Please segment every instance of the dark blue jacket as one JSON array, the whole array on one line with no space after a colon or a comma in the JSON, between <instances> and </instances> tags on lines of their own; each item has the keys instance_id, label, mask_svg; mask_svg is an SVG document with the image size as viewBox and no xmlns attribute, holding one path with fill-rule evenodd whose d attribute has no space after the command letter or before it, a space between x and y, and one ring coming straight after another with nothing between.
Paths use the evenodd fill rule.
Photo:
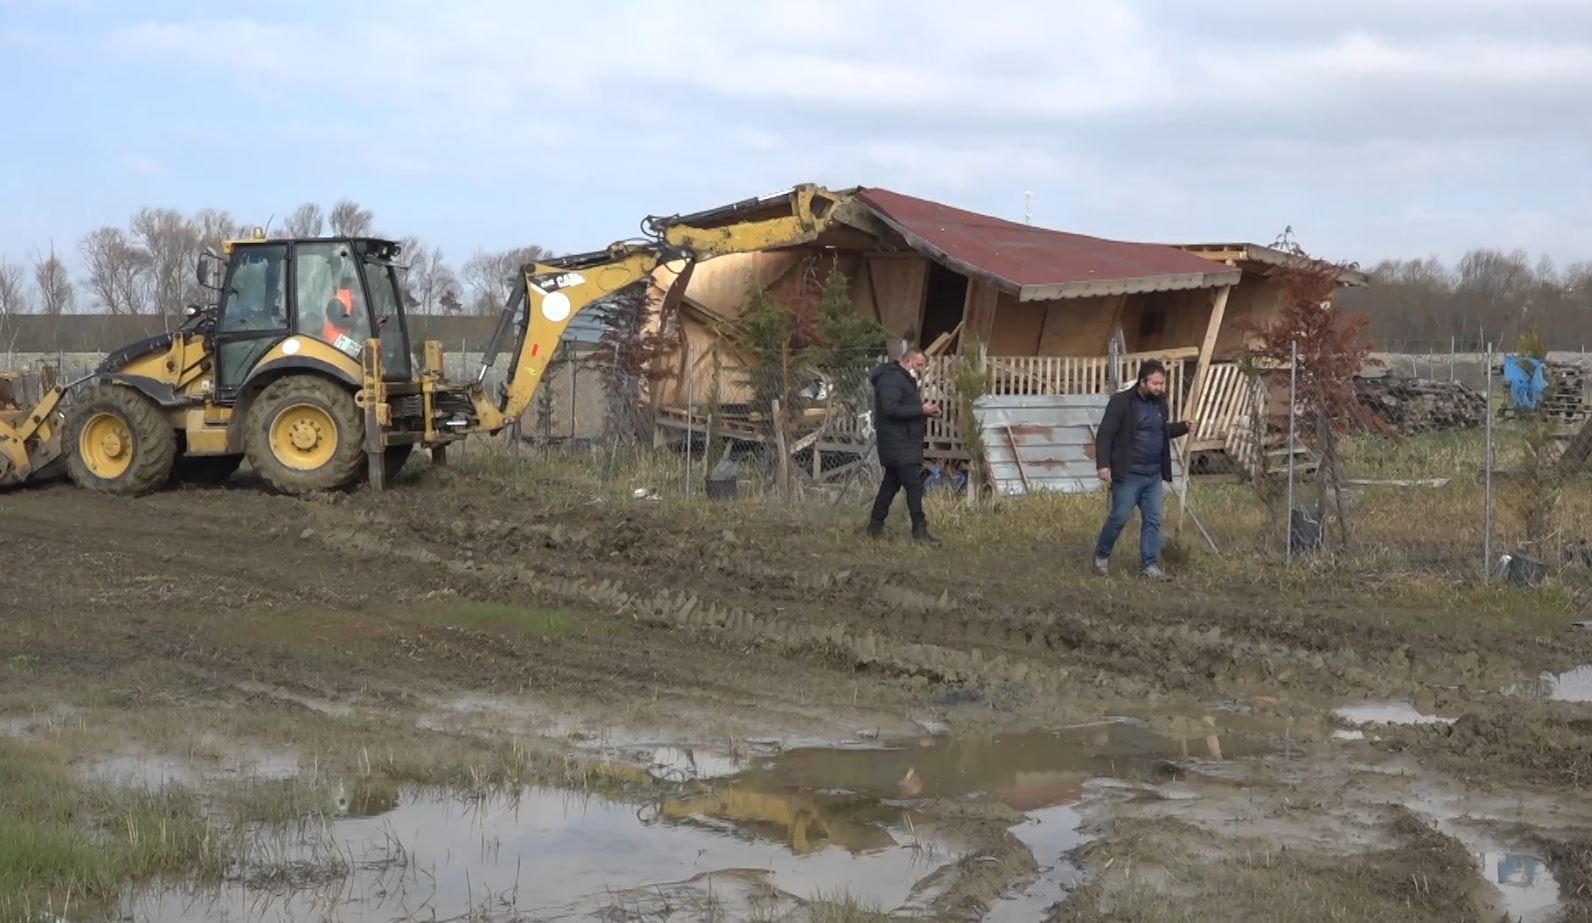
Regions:
<instances>
[{"instance_id":1,"label":"dark blue jacket","mask_svg":"<svg viewBox=\"0 0 1592 923\"><path fill-rule=\"evenodd\" d=\"M1094 447L1096 468L1111 468L1113 481L1121 481L1128 476L1133 463L1136 416L1140 409L1149 406L1134 397L1139 385L1114 393L1109 400L1097 434ZM1172 482L1170 440L1188 434L1188 426L1183 423L1170 420L1167 401L1163 395L1157 402L1163 415L1167 417L1162 450L1162 481Z\"/></svg>"}]
</instances>

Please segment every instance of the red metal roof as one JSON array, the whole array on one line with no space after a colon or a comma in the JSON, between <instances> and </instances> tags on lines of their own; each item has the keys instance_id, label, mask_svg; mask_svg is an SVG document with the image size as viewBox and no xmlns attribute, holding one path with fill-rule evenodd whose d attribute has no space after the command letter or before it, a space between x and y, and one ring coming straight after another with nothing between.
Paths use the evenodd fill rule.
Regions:
<instances>
[{"instance_id":1,"label":"red metal roof","mask_svg":"<svg viewBox=\"0 0 1592 923\"><path fill-rule=\"evenodd\" d=\"M913 248L970 275L981 277L1027 301L1235 285L1242 271L1171 246L1108 240L1022 224L971 212L879 188L858 188L857 195L883 221L902 234Z\"/></svg>"}]
</instances>

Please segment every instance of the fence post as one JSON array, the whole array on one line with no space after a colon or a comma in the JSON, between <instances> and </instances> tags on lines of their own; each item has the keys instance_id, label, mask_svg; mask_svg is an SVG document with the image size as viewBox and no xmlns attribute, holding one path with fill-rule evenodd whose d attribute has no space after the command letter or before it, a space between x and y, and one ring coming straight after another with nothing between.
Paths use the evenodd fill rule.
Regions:
<instances>
[{"instance_id":1,"label":"fence post","mask_svg":"<svg viewBox=\"0 0 1592 923\"><path fill-rule=\"evenodd\" d=\"M1286 531L1286 562L1291 565L1293 557L1293 527L1296 436L1297 380L1298 349L1296 341L1292 341L1291 349L1289 403L1288 474L1286 497L1285 527ZM1264 459L1265 439L1263 432L1259 437L1258 448Z\"/></svg>"},{"instance_id":2,"label":"fence post","mask_svg":"<svg viewBox=\"0 0 1592 923\"><path fill-rule=\"evenodd\" d=\"M1485 365L1486 370L1485 403L1484 517L1484 558L1483 581L1484 585L1490 582L1490 575L1492 555L1493 475L1493 375L1492 367L1493 344L1489 341L1486 348Z\"/></svg>"}]
</instances>

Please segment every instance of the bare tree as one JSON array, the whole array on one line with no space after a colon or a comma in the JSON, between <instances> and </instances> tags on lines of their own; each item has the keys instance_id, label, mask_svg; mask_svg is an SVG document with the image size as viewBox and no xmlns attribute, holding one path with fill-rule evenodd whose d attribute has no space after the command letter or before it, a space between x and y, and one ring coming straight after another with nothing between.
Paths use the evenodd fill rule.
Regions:
<instances>
[{"instance_id":1,"label":"bare tree","mask_svg":"<svg viewBox=\"0 0 1592 923\"><path fill-rule=\"evenodd\" d=\"M224 240L240 238L246 232L243 224L237 221L229 212L220 209L206 208L197 212L193 219L193 223L199 246L218 253ZM198 256L196 251L194 258Z\"/></svg>"},{"instance_id":2,"label":"bare tree","mask_svg":"<svg viewBox=\"0 0 1592 923\"><path fill-rule=\"evenodd\" d=\"M197 225L176 210L161 208L144 208L134 215L131 227L134 237L148 256L151 276L151 289L156 309L170 317L179 315L190 294L196 294L197 284L193 272L200 250L200 231Z\"/></svg>"},{"instance_id":3,"label":"bare tree","mask_svg":"<svg viewBox=\"0 0 1592 923\"><path fill-rule=\"evenodd\" d=\"M89 287L102 308L109 314L143 314L149 309L149 257L123 229L107 226L91 232L83 238L80 246L87 268Z\"/></svg>"},{"instance_id":4,"label":"bare tree","mask_svg":"<svg viewBox=\"0 0 1592 923\"><path fill-rule=\"evenodd\" d=\"M352 200L342 199L335 203L330 213L330 223L333 234L340 236L361 236L369 234L374 224L374 217L371 211L363 208Z\"/></svg>"},{"instance_id":5,"label":"bare tree","mask_svg":"<svg viewBox=\"0 0 1592 923\"><path fill-rule=\"evenodd\" d=\"M52 246L48 254L37 256L34 266L34 282L40 297L41 311L48 316L57 317L72 311L75 299L75 290L65 263L59 257Z\"/></svg>"},{"instance_id":6,"label":"bare tree","mask_svg":"<svg viewBox=\"0 0 1592 923\"><path fill-rule=\"evenodd\" d=\"M470 292L470 306L477 314L493 314L502 310L512 291L523 264L548 257L549 252L538 244L496 252L476 251L462 267L461 275Z\"/></svg>"},{"instance_id":7,"label":"bare tree","mask_svg":"<svg viewBox=\"0 0 1592 923\"><path fill-rule=\"evenodd\" d=\"M29 309L27 293L27 278L25 268L0 256L0 348L9 353L14 346L19 331L11 316L27 313Z\"/></svg>"},{"instance_id":8,"label":"bare tree","mask_svg":"<svg viewBox=\"0 0 1592 923\"><path fill-rule=\"evenodd\" d=\"M11 315L28 313L31 309L27 290L27 276L25 268L0 256L0 319Z\"/></svg>"},{"instance_id":9,"label":"bare tree","mask_svg":"<svg viewBox=\"0 0 1592 923\"><path fill-rule=\"evenodd\" d=\"M417 238L407 237L400 241L408 270L401 278L406 305L410 310L420 314L433 314L445 309L445 299L451 291L456 301L459 281L440 248L427 246Z\"/></svg>"},{"instance_id":10,"label":"bare tree","mask_svg":"<svg viewBox=\"0 0 1592 923\"><path fill-rule=\"evenodd\" d=\"M314 203L306 202L295 209L287 218L285 224L287 234L292 237L316 237L322 234L324 226L324 216L321 208Z\"/></svg>"}]
</instances>

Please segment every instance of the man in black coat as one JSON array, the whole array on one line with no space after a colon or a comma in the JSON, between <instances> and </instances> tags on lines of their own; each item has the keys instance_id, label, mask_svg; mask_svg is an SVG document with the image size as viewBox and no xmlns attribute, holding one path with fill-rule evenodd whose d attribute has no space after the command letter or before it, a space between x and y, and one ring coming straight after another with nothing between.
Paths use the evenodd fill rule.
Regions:
<instances>
[{"instance_id":1,"label":"man in black coat","mask_svg":"<svg viewBox=\"0 0 1592 923\"><path fill-rule=\"evenodd\" d=\"M1186 435L1191 427L1185 422L1170 422L1166 396L1166 370L1160 362L1153 360L1142 363L1135 386L1111 395L1096 437L1095 458L1100 479L1110 485L1110 508L1094 553L1094 567L1101 575L1107 574L1112 548L1135 507L1141 512L1140 563L1142 576L1160 580L1168 579L1160 565L1163 482L1173 481L1170 440Z\"/></svg>"},{"instance_id":2,"label":"man in black coat","mask_svg":"<svg viewBox=\"0 0 1592 923\"><path fill-rule=\"evenodd\" d=\"M869 375L874 394L873 413L878 455L884 473L873 507L867 533L875 537L882 535L885 521L897 491L905 490L914 539L938 546L939 540L929 533L923 509L923 447L927 418L940 414L939 406L921 399L917 379L926 364L926 356L920 348L908 348L897 361L882 363Z\"/></svg>"}]
</instances>

